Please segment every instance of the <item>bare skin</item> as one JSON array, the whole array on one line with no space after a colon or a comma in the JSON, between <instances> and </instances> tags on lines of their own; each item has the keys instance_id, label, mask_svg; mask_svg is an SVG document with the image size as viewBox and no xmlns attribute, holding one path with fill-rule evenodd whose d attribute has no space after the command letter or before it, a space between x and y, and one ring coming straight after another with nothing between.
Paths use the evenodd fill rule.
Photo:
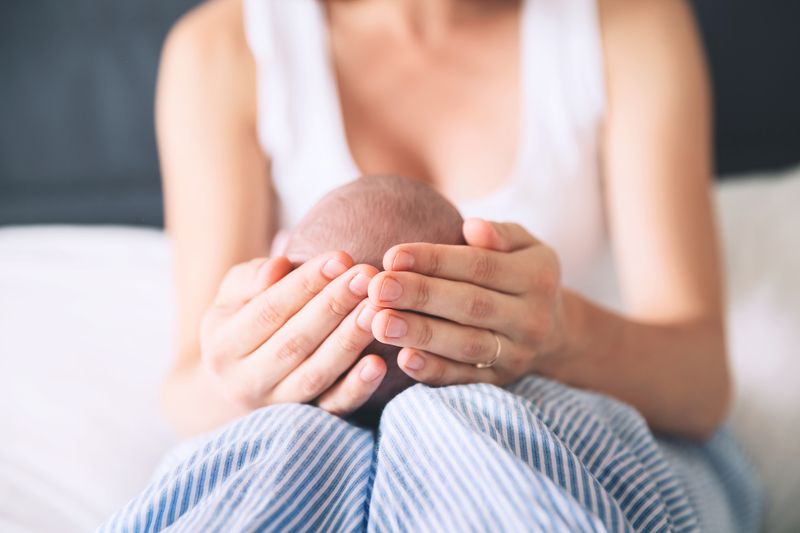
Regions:
<instances>
[{"instance_id":1,"label":"bare skin","mask_svg":"<svg viewBox=\"0 0 800 533\"><path fill-rule=\"evenodd\" d=\"M655 430L701 439L709 436L725 417L730 390L724 342L720 272L709 187L711 174L708 84L697 33L686 1L599 0L605 54L608 106L602 150L606 204L620 281L630 314L622 316L603 309L561 286L558 258L552 249L518 226L468 219L463 227L467 246L398 245L387 252L382 274L333 251L292 272L285 258L248 260L265 255L275 229L268 159L256 142L255 66L244 39L239 0L212 0L187 15L172 32L165 47L158 88L157 121L166 197L167 225L174 243L179 315L178 356L164 387L164 406L175 427L187 434L213 428L254 408L278 401L308 401L314 386L276 399L271 393L299 362L316 356L351 362L374 337L384 341L389 318L406 319L407 333L390 341L404 348L399 357L401 368L418 381L435 384L483 381L501 384L533 372L619 397L637 407ZM397 173L420 177L454 200L477 198L503 184L486 176L506 176L517 141L519 86L516 3L445 0L333 0L327 3L333 53L349 146L362 173ZM365 358L318 398L320 407L346 414L364 403L387 372L380 358ZM503 337L503 357L491 371L475 369L469 347L484 346L494 331ZM380 294L388 278L400 283L400 296L390 301ZM341 264L331 280L321 269L333 257ZM357 316L368 308L371 333L358 326ZM328 337L310 338L305 327L311 324ZM523 290L503 286L511 275ZM401 250L414 262L396 261ZM292 361L275 373L276 361ZM451 312L465 309L478 310L466 316ZM433 316L419 317L406 311L422 311ZM359 273L366 278L352 287Z\"/></svg>"}]
</instances>

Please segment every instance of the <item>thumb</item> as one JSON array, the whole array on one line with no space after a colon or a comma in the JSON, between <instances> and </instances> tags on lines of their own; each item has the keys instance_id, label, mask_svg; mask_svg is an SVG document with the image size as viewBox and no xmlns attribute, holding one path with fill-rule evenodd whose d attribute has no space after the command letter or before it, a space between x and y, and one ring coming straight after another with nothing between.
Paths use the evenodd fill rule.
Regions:
<instances>
[{"instance_id":1,"label":"thumb","mask_svg":"<svg viewBox=\"0 0 800 533\"><path fill-rule=\"evenodd\" d=\"M504 252L511 252L538 244L540 242L520 225L515 223L505 223L488 221L478 218L469 218L464 221L463 228L464 237L468 245Z\"/></svg>"}]
</instances>

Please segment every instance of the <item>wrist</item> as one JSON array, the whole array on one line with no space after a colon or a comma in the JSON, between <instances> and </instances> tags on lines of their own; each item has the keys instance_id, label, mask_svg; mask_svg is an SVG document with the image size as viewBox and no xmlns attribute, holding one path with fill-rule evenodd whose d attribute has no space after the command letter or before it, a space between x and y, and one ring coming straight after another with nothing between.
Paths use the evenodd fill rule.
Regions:
<instances>
[{"instance_id":1,"label":"wrist","mask_svg":"<svg viewBox=\"0 0 800 533\"><path fill-rule=\"evenodd\" d=\"M190 436L214 429L246 413L235 406L221 393L219 384L198 358L186 358L171 369L163 381L161 391L161 401L162 411L168 424L181 436Z\"/></svg>"},{"instance_id":2,"label":"wrist","mask_svg":"<svg viewBox=\"0 0 800 533\"><path fill-rule=\"evenodd\" d=\"M542 358L540 368L536 369L537 373L564 383L569 383L575 367L586 351L586 346L590 343L586 334L586 325L589 303L582 297L569 289L564 289L561 296L559 326L557 333L558 339L554 348Z\"/></svg>"}]
</instances>

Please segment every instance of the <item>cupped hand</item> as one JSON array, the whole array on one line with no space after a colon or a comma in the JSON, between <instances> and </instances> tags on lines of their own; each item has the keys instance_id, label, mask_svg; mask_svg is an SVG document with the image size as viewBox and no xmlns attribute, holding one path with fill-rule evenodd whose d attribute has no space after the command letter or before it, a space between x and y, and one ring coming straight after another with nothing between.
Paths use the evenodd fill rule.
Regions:
<instances>
[{"instance_id":1,"label":"cupped hand","mask_svg":"<svg viewBox=\"0 0 800 533\"><path fill-rule=\"evenodd\" d=\"M361 353L373 339L369 326L377 309L366 300L368 284L378 270L368 265L353 265L352 259L344 252L330 252L316 257L294 269L285 257L255 259L232 268L224 279L214 303L205 314L201 330L201 360L214 378L224 396L236 405L249 411L269 404L314 401L321 407L335 414L344 415L360 407L378 387L386 373L386 364L378 355L370 355L357 362Z\"/></svg>"},{"instance_id":2,"label":"cupped hand","mask_svg":"<svg viewBox=\"0 0 800 533\"><path fill-rule=\"evenodd\" d=\"M411 243L394 246L383 257L384 271L373 277L369 287L369 301L382 309L373 318L372 331L378 341L402 347L397 363L412 378L431 385L483 382L506 384L543 368L557 358L565 343L565 318L558 257L552 249L540 242L518 224L488 222L480 219L467 219L462 230L468 245L443 245L423 243ZM475 365L492 362L498 352L498 341L500 350L498 359L487 369Z\"/></svg>"}]
</instances>

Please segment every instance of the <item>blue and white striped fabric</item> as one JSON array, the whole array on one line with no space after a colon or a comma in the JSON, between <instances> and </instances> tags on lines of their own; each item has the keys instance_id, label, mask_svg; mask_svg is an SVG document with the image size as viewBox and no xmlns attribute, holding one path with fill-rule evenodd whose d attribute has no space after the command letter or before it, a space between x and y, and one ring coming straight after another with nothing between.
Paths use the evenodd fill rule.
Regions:
<instances>
[{"instance_id":1,"label":"blue and white striped fabric","mask_svg":"<svg viewBox=\"0 0 800 533\"><path fill-rule=\"evenodd\" d=\"M575 389L541 378L529 377L505 389L483 384L435 388L417 385L394 399L386 408L377 433L354 425L312 406L292 404L263 408L211 435L182 458L164 466L147 489L101 527L100 531L365 531L757 531L761 500L750 466L724 430L702 447L683 442L656 440L637 411L608 397Z\"/></svg>"}]
</instances>

